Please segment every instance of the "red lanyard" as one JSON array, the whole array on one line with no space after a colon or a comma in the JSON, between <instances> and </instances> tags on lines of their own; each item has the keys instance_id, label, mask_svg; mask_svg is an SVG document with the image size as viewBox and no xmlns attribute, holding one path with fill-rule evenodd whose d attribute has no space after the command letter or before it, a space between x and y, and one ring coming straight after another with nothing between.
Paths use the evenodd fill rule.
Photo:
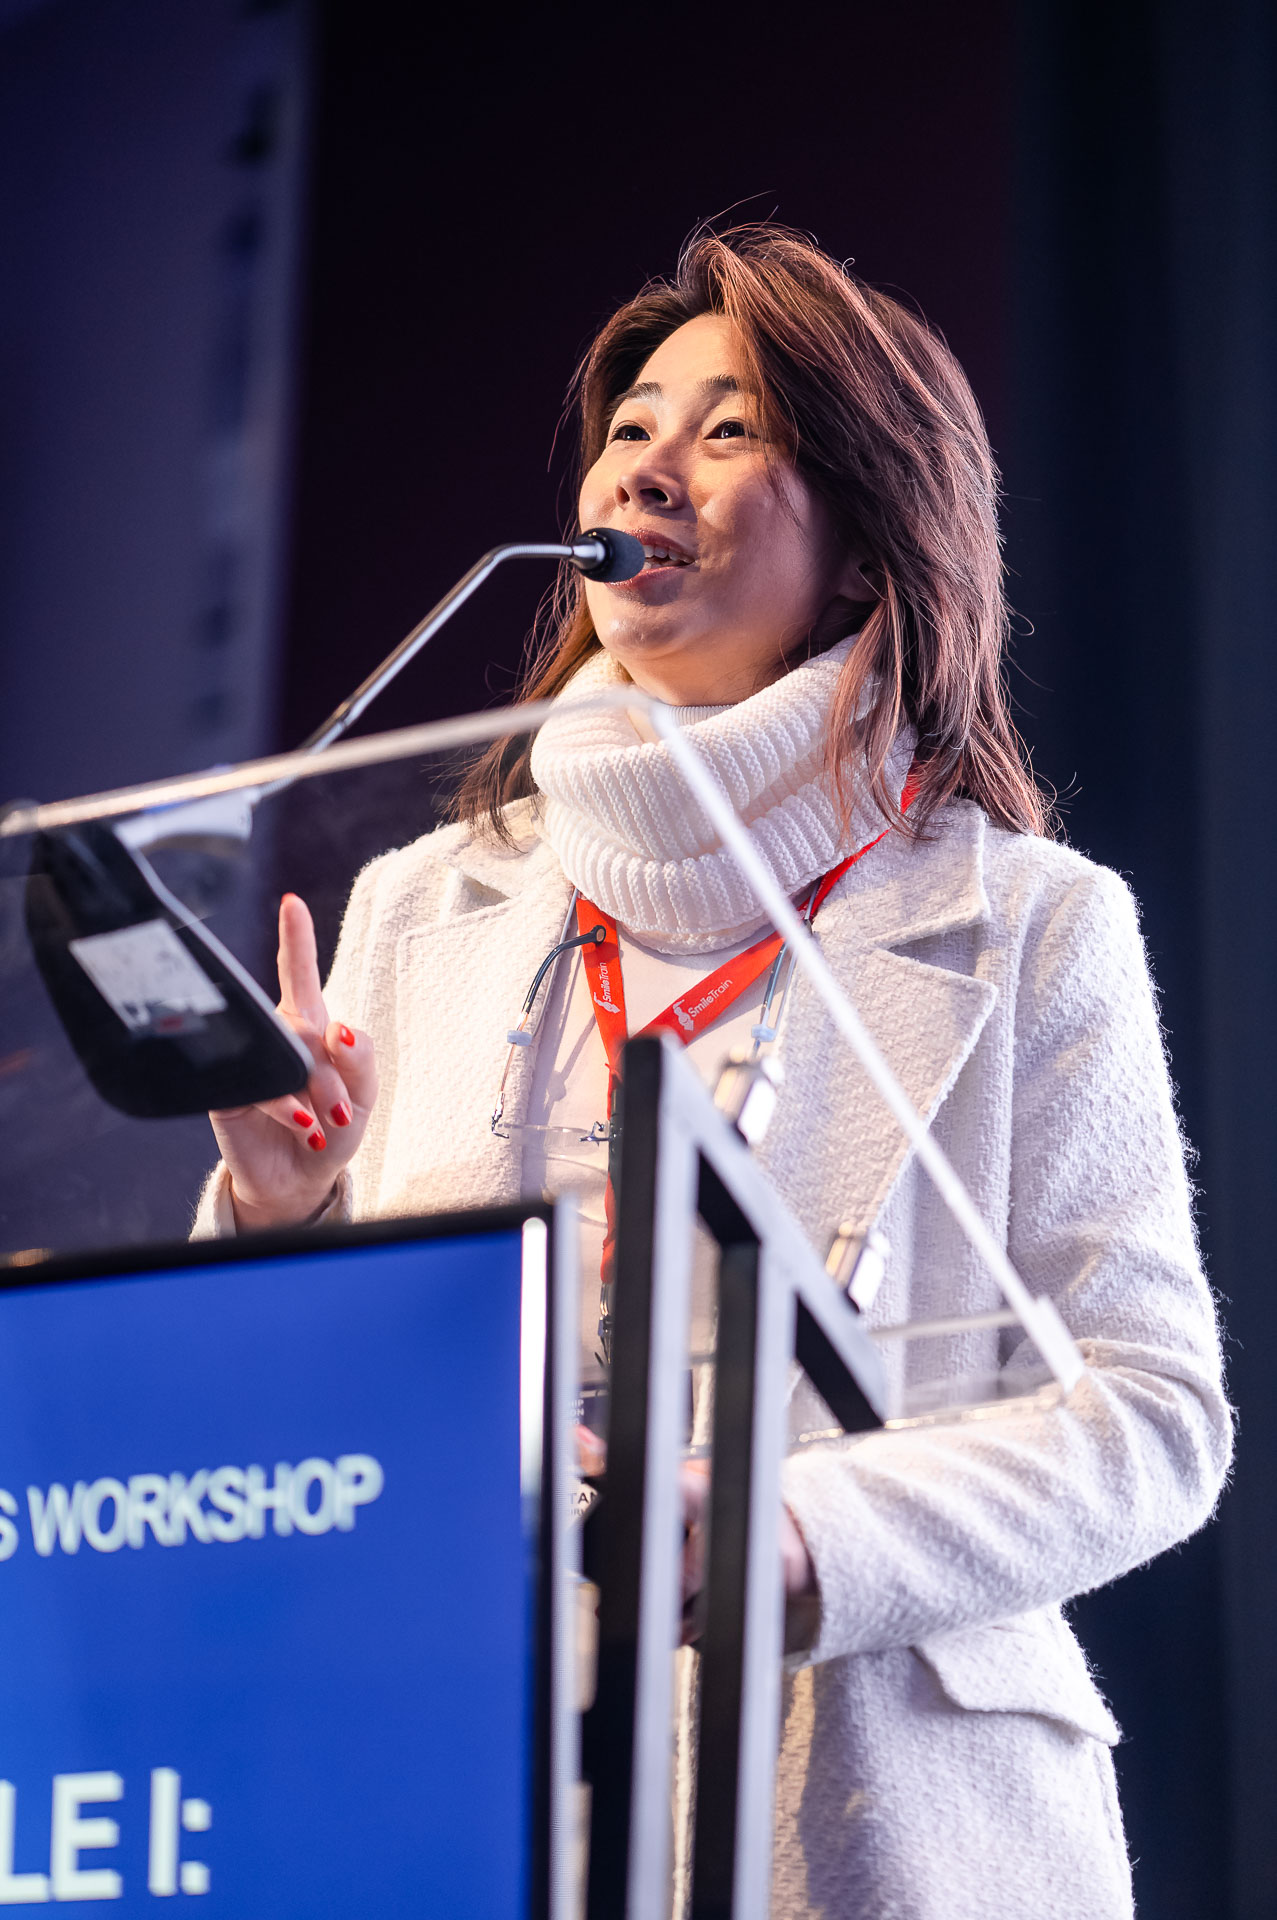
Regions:
<instances>
[{"instance_id":1,"label":"red lanyard","mask_svg":"<svg viewBox=\"0 0 1277 1920\"><path fill-rule=\"evenodd\" d=\"M721 1018L771 966L784 944L783 935L773 930L740 954L728 960L690 990L678 997L641 1029L643 1035L665 1030L685 1045ZM607 935L602 942L583 944L581 952L597 1025L608 1061L608 1118L615 1138L615 1114L621 1052L629 1035L616 920L581 896L577 902L577 925L581 935L602 924ZM801 908L810 923L833 887L866 854L887 835L887 828L820 879L804 900ZM615 1199L612 1174L615 1158L611 1150L605 1198L606 1225L603 1258L603 1282L611 1280L615 1235ZM912 769L901 797L901 811L907 811L917 791Z\"/></svg>"},{"instance_id":2,"label":"red lanyard","mask_svg":"<svg viewBox=\"0 0 1277 1920\"><path fill-rule=\"evenodd\" d=\"M774 930L719 967L674 1001L641 1029L643 1035L665 1030L686 1046L732 1007L772 964L784 943L783 936ZM610 1089L618 1074L621 1051L629 1035L617 927L612 917L582 897L577 902L577 928L583 935L599 924L607 931L604 941L584 945L581 950L598 1028L608 1061ZM835 884L861 858L884 837L886 830L824 876L804 901L801 909L811 920Z\"/></svg>"}]
</instances>

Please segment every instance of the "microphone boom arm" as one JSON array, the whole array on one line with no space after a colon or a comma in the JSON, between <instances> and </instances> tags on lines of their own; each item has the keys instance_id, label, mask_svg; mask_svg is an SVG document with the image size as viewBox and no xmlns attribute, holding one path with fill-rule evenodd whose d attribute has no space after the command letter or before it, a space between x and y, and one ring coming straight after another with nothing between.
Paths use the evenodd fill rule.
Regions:
<instances>
[{"instance_id":1,"label":"microphone boom arm","mask_svg":"<svg viewBox=\"0 0 1277 1920\"><path fill-rule=\"evenodd\" d=\"M455 584L348 698L341 703L319 727L300 744L299 752L319 752L342 736L371 703L502 562L516 558L570 559L589 575L604 567L609 559L609 542L599 533L589 533L573 544L513 543L491 549Z\"/></svg>"},{"instance_id":2,"label":"microphone boom arm","mask_svg":"<svg viewBox=\"0 0 1277 1920\"><path fill-rule=\"evenodd\" d=\"M319 753L341 738L385 688L503 562L519 558L567 560L586 576L606 581L630 578L643 566L643 551L638 540L616 529L590 529L572 543L507 543L487 551L345 700L300 744L297 753ZM134 852L180 844L201 843L209 849L246 843L251 833L253 811L261 799L287 788L297 776L290 774L260 787L239 791L232 806L211 806L205 800L149 811L116 827L117 836Z\"/></svg>"}]
</instances>

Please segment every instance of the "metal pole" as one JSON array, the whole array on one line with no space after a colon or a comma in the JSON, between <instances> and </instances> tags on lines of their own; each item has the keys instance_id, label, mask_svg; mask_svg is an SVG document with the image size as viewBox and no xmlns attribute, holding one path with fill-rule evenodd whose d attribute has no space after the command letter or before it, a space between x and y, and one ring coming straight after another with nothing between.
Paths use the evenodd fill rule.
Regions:
<instances>
[{"instance_id":1,"label":"metal pole","mask_svg":"<svg viewBox=\"0 0 1277 1920\"><path fill-rule=\"evenodd\" d=\"M596 1696L584 1730L584 1770L592 1785L586 1920L668 1920L671 1765L671 1660L679 1636L681 1517L679 1474L683 1440L692 1221L695 1204L695 1148L666 1099L666 1059L659 1041L642 1039L627 1046L620 1109L622 1132L617 1198L617 1248L607 1475L597 1523L600 1600Z\"/></svg>"},{"instance_id":2,"label":"metal pole","mask_svg":"<svg viewBox=\"0 0 1277 1920\"><path fill-rule=\"evenodd\" d=\"M691 1904L692 1920L765 1920L769 1909L772 1825L782 1642L782 1601L778 1556L779 1472L788 1343L785 1338L788 1291L778 1275L765 1276L766 1256L755 1239L724 1246L721 1259L705 1617L701 1642L698 1765Z\"/></svg>"}]
</instances>

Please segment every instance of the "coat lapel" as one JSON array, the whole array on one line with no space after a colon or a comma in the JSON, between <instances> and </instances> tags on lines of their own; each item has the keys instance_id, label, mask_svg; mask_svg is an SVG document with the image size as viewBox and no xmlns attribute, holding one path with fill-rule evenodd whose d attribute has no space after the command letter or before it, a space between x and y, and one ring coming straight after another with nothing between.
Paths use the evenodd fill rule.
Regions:
<instances>
[{"instance_id":1,"label":"coat lapel","mask_svg":"<svg viewBox=\"0 0 1277 1920\"><path fill-rule=\"evenodd\" d=\"M518 1140L493 1136L489 1121L509 1051L507 1032L517 1024L524 996L541 961L559 938L571 889L550 852L539 843L516 854L478 844L465 846L446 862L452 869L439 917L408 928L399 938L396 954L399 1059L386 1138L406 1143L402 1155L388 1148L378 1199L378 1211L403 1213L514 1201L520 1196L521 1150ZM535 1059L535 1046L516 1049L505 1088L504 1120L516 1126L525 1119Z\"/></svg>"},{"instance_id":2,"label":"coat lapel","mask_svg":"<svg viewBox=\"0 0 1277 1920\"><path fill-rule=\"evenodd\" d=\"M984 820L977 808L955 805L936 838L913 844L894 835L857 865L831 895L815 925L821 948L918 1113L931 1123L970 1055L997 998L991 983L898 949L977 925L989 914L982 876ZM805 979L797 978L785 1012L781 1048L786 1080L761 1158L798 1216L829 1226L849 1222L862 1229L875 1220L909 1157L906 1141Z\"/></svg>"}]
</instances>

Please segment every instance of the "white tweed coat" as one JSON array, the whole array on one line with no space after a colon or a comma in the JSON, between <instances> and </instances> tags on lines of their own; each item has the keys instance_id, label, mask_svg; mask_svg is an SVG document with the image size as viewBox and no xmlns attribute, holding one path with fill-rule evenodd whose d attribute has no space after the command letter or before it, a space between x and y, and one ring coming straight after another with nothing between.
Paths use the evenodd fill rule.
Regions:
<instances>
[{"instance_id":1,"label":"white tweed coat","mask_svg":"<svg viewBox=\"0 0 1277 1920\"><path fill-rule=\"evenodd\" d=\"M1228 1462L1231 1432L1212 1303L1198 1263L1180 1141L1135 909L1122 881L1061 846L991 828L972 804L953 804L921 845L892 836L841 880L815 929L825 954L1032 1291L1051 1294L1090 1365L1066 1407L1010 1406L987 1420L865 1437L792 1457L783 1486L818 1573L821 1622L817 1644L785 1675L772 1914L783 1920L1107 1920L1131 1913L1130 1883L1109 1749L1119 1734L1059 1608L1194 1532L1211 1514ZM516 1008L564 918L569 886L544 842L510 854L451 827L374 863L355 885L329 987L329 1014L367 1028L379 1051L384 1091L353 1171L357 1216L513 1199L520 1183L517 1148L491 1140L488 1118ZM781 1040L786 1080L760 1161L818 1248L838 1221L880 1222L893 1251L874 1317L881 1323L986 1310L1001 1302L801 977L788 997ZM931 1341L909 1362L915 1379L1017 1363L1014 1338L982 1332ZM506 1113L518 1121L534 1063L526 1050L517 1057Z\"/></svg>"}]
</instances>

